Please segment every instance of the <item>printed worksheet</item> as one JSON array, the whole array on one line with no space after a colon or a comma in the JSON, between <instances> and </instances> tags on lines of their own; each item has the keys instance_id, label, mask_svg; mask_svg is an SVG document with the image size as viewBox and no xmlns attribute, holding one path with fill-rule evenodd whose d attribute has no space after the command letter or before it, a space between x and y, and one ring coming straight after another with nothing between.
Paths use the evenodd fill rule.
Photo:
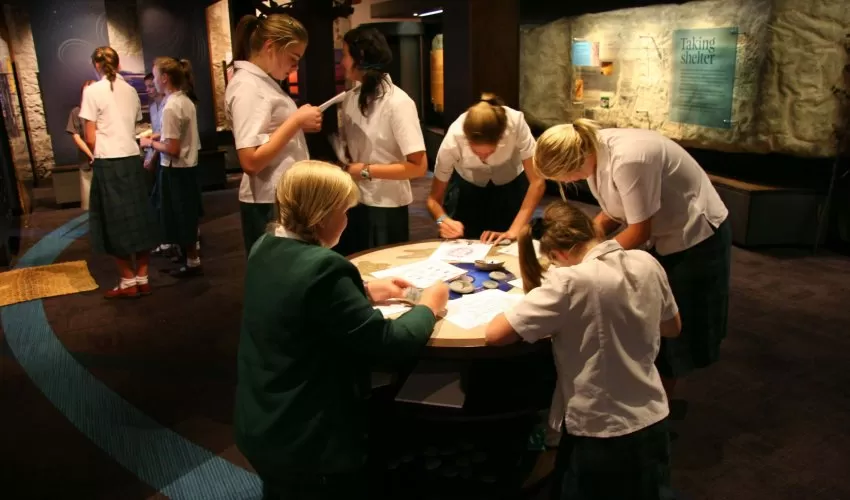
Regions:
<instances>
[{"instance_id":1,"label":"printed worksheet","mask_svg":"<svg viewBox=\"0 0 850 500\"><path fill-rule=\"evenodd\" d=\"M430 259L421 261L396 267L374 272L370 274L379 279L395 277L401 278L406 280L418 288L426 288L438 281L447 281L459 277L468 271L440 260Z\"/></svg>"},{"instance_id":2,"label":"printed worksheet","mask_svg":"<svg viewBox=\"0 0 850 500\"><path fill-rule=\"evenodd\" d=\"M515 257L519 257L519 251L518 242L515 241L509 245L503 248L498 251L499 254L503 254L510 255ZM533 245L535 249L535 252L538 258L540 257L540 244L539 240L533 240Z\"/></svg>"},{"instance_id":3,"label":"printed worksheet","mask_svg":"<svg viewBox=\"0 0 850 500\"><path fill-rule=\"evenodd\" d=\"M404 303L391 303L387 304L382 304L374 306L374 309L380 311L385 318L409 311L413 307L408 304Z\"/></svg>"},{"instance_id":4,"label":"printed worksheet","mask_svg":"<svg viewBox=\"0 0 850 500\"><path fill-rule=\"evenodd\" d=\"M512 294L496 289L489 289L480 292L464 296L459 299L449 301L447 314L445 319L464 329L472 329L478 326L487 324L497 315L508 310L522 300L523 296L519 294Z\"/></svg>"},{"instance_id":5,"label":"printed worksheet","mask_svg":"<svg viewBox=\"0 0 850 500\"><path fill-rule=\"evenodd\" d=\"M473 240L459 239L457 240L448 240L443 242L430 257L432 259L451 262L469 263L473 263L477 260L485 260L493 245L483 243Z\"/></svg>"}]
</instances>

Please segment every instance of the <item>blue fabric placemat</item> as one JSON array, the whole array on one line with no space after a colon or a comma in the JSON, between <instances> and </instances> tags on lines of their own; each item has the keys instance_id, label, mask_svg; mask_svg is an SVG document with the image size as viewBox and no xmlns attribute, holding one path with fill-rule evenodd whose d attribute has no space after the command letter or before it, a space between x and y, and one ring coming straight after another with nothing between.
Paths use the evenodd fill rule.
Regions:
<instances>
[{"instance_id":1,"label":"blue fabric placemat","mask_svg":"<svg viewBox=\"0 0 850 500\"><path fill-rule=\"evenodd\" d=\"M487 289L483 287L483 282L491 279L489 275L491 271L478 270L473 263L453 263L452 265L468 271L468 275L474 280L472 285L476 288L473 294ZM505 280L497 281L499 285L498 289L506 292L510 291L514 287L506 282L516 279L515 275L504 269L497 270L503 272L506 276ZM451 290L449 300L453 300L461 297L465 294L460 294Z\"/></svg>"}]
</instances>

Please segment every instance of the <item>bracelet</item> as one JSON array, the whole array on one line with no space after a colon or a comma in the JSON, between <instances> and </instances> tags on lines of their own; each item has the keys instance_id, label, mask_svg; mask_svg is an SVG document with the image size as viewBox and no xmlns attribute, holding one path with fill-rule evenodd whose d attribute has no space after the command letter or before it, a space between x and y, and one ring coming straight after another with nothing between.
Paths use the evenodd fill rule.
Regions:
<instances>
[{"instance_id":1,"label":"bracelet","mask_svg":"<svg viewBox=\"0 0 850 500\"><path fill-rule=\"evenodd\" d=\"M363 285L366 296L369 301L372 302L372 298L370 294L368 286L368 282L365 280L363 280Z\"/></svg>"},{"instance_id":2,"label":"bracelet","mask_svg":"<svg viewBox=\"0 0 850 500\"><path fill-rule=\"evenodd\" d=\"M436 219L436 224L440 225L447 217L445 214L440 216Z\"/></svg>"}]
</instances>

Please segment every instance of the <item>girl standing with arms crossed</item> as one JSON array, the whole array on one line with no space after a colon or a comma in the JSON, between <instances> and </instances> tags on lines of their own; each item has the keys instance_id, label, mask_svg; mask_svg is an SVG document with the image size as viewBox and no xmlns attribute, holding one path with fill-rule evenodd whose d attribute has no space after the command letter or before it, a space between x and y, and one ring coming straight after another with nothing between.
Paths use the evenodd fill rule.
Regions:
<instances>
[{"instance_id":1,"label":"girl standing with arms crossed","mask_svg":"<svg viewBox=\"0 0 850 500\"><path fill-rule=\"evenodd\" d=\"M654 131L638 129L600 129L593 121L582 119L572 124L558 125L547 130L538 140L535 156L536 167L544 177L565 183L587 179L590 189L602 209L594 222L606 236L625 223L625 229L614 238L623 248L631 249L649 245L666 272L681 312L683 328L681 338L663 339L657 365L670 399L677 380L695 369L705 367L718 360L721 341L726 336L730 279L731 247L731 229L727 219L728 212L704 170L680 145Z\"/></svg>"},{"instance_id":2,"label":"girl standing with arms crossed","mask_svg":"<svg viewBox=\"0 0 850 500\"><path fill-rule=\"evenodd\" d=\"M350 223L336 251L346 255L379 246L409 241L409 224L408 207L413 200L410 179L424 176L427 171L427 160L423 135L414 101L401 89L394 85L387 71L392 59L392 53L383 35L374 28L358 27L347 32L344 36L342 64L348 80L359 82L359 87L347 94L342 104L343 116L342 131L352 163L345 168L358 184L361 196L360 204L350 211Z\"/></svg>"},{"instance_id":3,"label":"girl standing with arms crossed","mask_svg":"<svg viewBox=\"0 0 850 500\"><path fill-rule=\"evenodd\" d=\"M149 251L160 243L158 222L148 197L147 184L138 146L136 142L135 124L142 119L141 106L137 91L119 75L119 56L112 47L99 47L92 54L93 65L102 79L84 89L80 118L86 121L85 128L86 142L94 156L89 218L92 246L96 252L107 253L115 258L121 277L118 286L106 293L105 298L133 298L151 293L148 278ZM131 263L135 256L136 269Z\"/></svg>"},{"instance_id":4,"label":"girl standing with arms crossed","mask_svg":"<svg viewBox=\"0 0 850 500\"><path fill-rule=\"evenodd\" d=\"M274 14L260 19L254 16L244 16L237 25L234 61L235 74L225 90L226 112L233 131L239 162L244 172L239 191L243 238L247 255L255 241L264 233L273 216L275 186L281 175L296 161L307 160L309 156L304 131L315 132L321 129L322 114L317 107L306 105L298 108L293 100L282 90L279 82L297 68L306 48L308 37L305 28L296 20L285 14Z\"/></svg>"},{"instance_id":5,"label":"girl standing with arms crossed","mask_svg":"<svg viewBox=\"0 0 850 500\"><path fill-rule=\"evenodd\" d=\"M558 377L548 424L555 430L562 431L556 464L553 500L673 500L669 472L668 401L654 360L659 350L660 337L677 337L681 326L676 303L662 267L647 251L625 250L617 241L604 239L588 216L566 202L554 202L545 210L539 230L540 252L558 266L549 270L541 285L543 269L534 251L531 228L527 225L519 235L520 265L526 296L513 309L492 319L485 332L487 344L504 345L523 340L530 343L550 336Z\"/></svg>"},{"instance_id":6,"label":"girl standing with arms crossed","mask_svg":"<svg viewBox=\"0 0 850 500\"><path fill-rule=\"evenodd\" d=\"M533 169L534 139L522 113L503 105L499 98L491 94L484 94L479 102L473 105L450 126L437 155L433 181L427 203L429 211L438 224L441 238L457 238L480 239L485 242L496 243L502 240L515 240L522 227L528 224L545 191L545 182ZM443 208L447 185L455 171L457 186L449 196L456 199L450 214Z\"/></svg>"},{"instance_id":7,"label":"girl standing with arms crossed","mask_svg":"<svg viewBox=\"0 0 850 500\"><path fill-rule=\"evenodd\" d=\"M168 243L179 245L186 258L186 264L170 273L173 277L181 278L202 275L202 270L197 242L201 202L201 197L196 169L200 145L191 66L188 60L179 61L170 57L160 57L155 60L153 69L154 81L158 92L164 95L165 104L161 112L161 130L158 139L141 138L141 147L149 147L160 154L160 166L157 181L160 193L160 222L163 229L164 240Z\"/></svg>"}]
</instances>

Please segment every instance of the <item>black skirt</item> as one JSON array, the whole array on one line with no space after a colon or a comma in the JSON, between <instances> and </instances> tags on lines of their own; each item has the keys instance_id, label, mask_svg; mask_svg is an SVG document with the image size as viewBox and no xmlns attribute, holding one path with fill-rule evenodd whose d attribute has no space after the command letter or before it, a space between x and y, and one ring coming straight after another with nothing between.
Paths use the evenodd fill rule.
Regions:
<instances>
[{"instance_id":1,"label":"black skirt","mask_svg":"<svg viewBox=\"0 0 850 500\"><path fill-rule=\"evenodd\" d=\"M602 438L571 435L564 429L557 454L551 498L557 500L672 500L676 498L670 486L669 454L669 437L667 419L627 435L608 438Z\"/></svg>"},{"instance_id":2,"label":"black skirt","mask_svg":"<svg viewBox=\"0 0 850 500\"><path fill-rule=\"evenodd\" d=\"M464 225L464 238L471 239L479 239L484 231L494 231L503 232L509 229L523 203L529 184L527 177L523 171L515 179L506 184L497 186L491 182L484 187L478 186L467 181L455 172L447 190L447 197L449 201L445 205L448 216L459 221Z\"/></svg>"},{"instance_id":3,"label":"black skirt","mask_svg":"<svg viewBox=\"0 0 850 500\"><path fill-rule=\"evenodd\" d=\"M184 168L160 167L158 182L160 197L160 222L162 227L164 242L187 246L194 245L197 240L197 235L200 218L201 196L197 176L196 167Z\"/></svg>"},{"instance_id":4,"label":"black skirt","mask_svg":"<svg viewBox=\"0 0 850 500\"><path fill-rule=\"evenodd\" d=\"M718 360L721 343L727 333L732 237L731 227L728 220L722 223L711 237L686 250L663 256L654 254L665 270L681 316L682 328L680 336L673 338L662 338L656 365L662 377L669 378L681 377L697 369L711 365Z\"/></svg>"},{"instance_id":5,"label":"black skirt","mask_svg":"<svg viewBox=\"0 0 850 500\"><path fill-rule=\"evenodd\" d=\"M244 245L246 257L250 254L250 251L254 244L267 230L274 217L274 203L250 203L240 202L240 212Z\"/></svg>"},{"instance_id":6,"label":"black skirt","mask_svg":"<svg viewBox=\"0 0 850 500\"><path fill-rule=\"evenodd\" d=\"M348 211L348 224L334 250L345 256L382 246L409 242L409 219L408 206L384 208L359 204Z\"/></svg>"},{"instance_id":7,"label":"black skirt","mask_svg":"<svg viewBox=\"0 0 850 500\"><path fill-rule=\"evenodd\" d=\"M157 216L149 200L145 172L140 155L130 157L110 159L96 159L93 163L93 174L90 197L89 218L91 243L95 252L103 253L122 258L126 258L137 252L149 251L161 242L161 233Z\"/></svg>"}]
</instances>

